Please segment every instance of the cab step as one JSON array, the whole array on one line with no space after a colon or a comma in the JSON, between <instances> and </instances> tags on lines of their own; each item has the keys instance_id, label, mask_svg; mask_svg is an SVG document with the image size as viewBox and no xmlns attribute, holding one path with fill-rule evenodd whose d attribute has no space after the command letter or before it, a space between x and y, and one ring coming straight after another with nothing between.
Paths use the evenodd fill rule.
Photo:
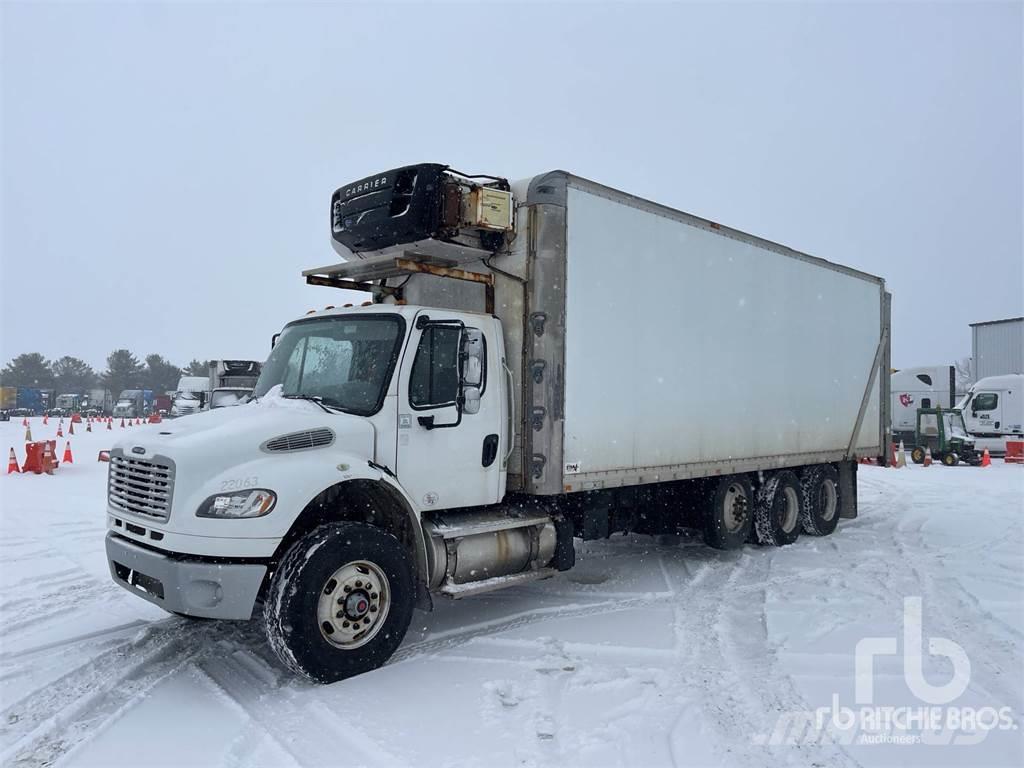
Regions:
<instances>
[{"instance_id":1,"label":"cab step","mask_svg":"<svg viewBox=\"0 0 1024 768\"><path fill-rule=\"evenodd\" d=\"M536 570L532 570L504 576L494 577L479 581L457 584L449 581L442 584L438 592L453 599L459 599L469 596L493 591L551 577L559 572L554 568L547 567Z\"/></svg>"}]
</instances>

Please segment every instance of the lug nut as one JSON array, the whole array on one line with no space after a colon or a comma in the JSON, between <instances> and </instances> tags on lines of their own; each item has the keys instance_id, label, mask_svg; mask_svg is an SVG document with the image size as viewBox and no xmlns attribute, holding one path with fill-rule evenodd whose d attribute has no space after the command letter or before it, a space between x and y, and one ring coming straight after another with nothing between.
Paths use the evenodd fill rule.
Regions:
<instances>
[{"instance_id":1,"label":"lug nut","mask_svg":"<svg viewBox=\"0 0 1024 768\"><path fill-rule=\"evenodd\" d=\"M370 596L372 598L370 599L376 600L378 597L378 593L376 592L372 592Z\"/></svg>"},{"instance_id":2,"label":"lug nut","mask_svg":"<svg viewBox=\"0 0 1024 768\"><path fill-rule=\"evenodd\" d=\"M362 587L362 582L358 580L355 583L355 587L358 588Z\"/></svg>"},{"instance_id":3,"label":"lug nut","mask_svg":"<svg viewBox=\"0 0 1024 768\"><path fill-rule=\"evenodd\" d=\"M350 585L345 585L344 588L344 592L348 593L351 592L352 588Z\"/></svg>"},{"instance_id":4,"label":"lug nut","mask_svg":"<svg viewBox=\"0 0 1024 768\"><path fill-rule=\"evenodd\" d=\"M342 625L344 629L345 628L349 628L350 624L350 622L348 621L344 621Z\"/></svg>"}]
</instances>

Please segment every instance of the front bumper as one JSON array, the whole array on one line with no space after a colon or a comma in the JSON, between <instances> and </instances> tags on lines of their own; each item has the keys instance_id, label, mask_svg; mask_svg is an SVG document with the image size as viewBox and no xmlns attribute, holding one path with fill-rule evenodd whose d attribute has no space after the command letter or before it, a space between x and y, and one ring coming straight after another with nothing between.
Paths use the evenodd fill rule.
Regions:
<instances>
[{"instance_id":1,"label":"front bumper","mask_svg":"<svg viewBox=\"0 0 1024 768\"><path fill-rule=\"evenodd\" d=\"M135 594L169 611L200 617L222 619L249 620L268 567L262 564L218 563L176 558L135 544L121 536L108 531L106 538L106 553L112 578L119 584Z\"/></svg>"}]
</instances>

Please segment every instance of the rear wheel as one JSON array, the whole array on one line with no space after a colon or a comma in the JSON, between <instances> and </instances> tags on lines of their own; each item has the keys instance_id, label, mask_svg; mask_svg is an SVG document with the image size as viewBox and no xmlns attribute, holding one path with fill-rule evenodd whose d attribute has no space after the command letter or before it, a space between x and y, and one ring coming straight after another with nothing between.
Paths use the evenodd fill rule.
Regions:
<instances>
[{"instance_id":1,"label":"rear wheel","mask_svg":"<svg viewBox=\"0 0 1024 768\"><path fill-rule=\"evenodd\" d=\"M801 481L802 500L801 527L805 533L817 536L825 536L833 533L838 523L841 511L841 500L839 492L839 478L837 470L830 465L818 465L807 468L802 474Z\"/></svg>"},{"instance_id":2,"label":"rear wheel","mask_svg":"<svg viewBox=\"0 0 1024 768\"><path fill-rule=\"evenodd\" d=\"M300 540L287 553L272 580L264 608L268 640L275 653L288 668L315 681L329 683L380 667L398 648L410 623L414 602L414 576L408 553L399 541L387 531L365 524L344 522L321 526Z\"/></svg>"},{"instance_id":3,"label":"rear wheel","mask_svg":"<svg viewBox=\"0 0 1024 768\"><path fill-rule=\"evenodd\" d=\"M717 549L727 550L742 547L750 535L753 522L753 495L750 481L744 476L736 475L720 478L707 498L704 517L704 540L706 544Z\"/></svg>"},{"instance_id":4,"label":"rear wheel","mask_svg":"<svg viewBox=\"0 0 1024 768\"><path fill-rule=\"evenodd\" d=\"M925 458L926 452L924 447L917 446L913 448L911 454L911 458L914 464L923 464Z\"/></svg>"},{"instance_id":5,"label":"rear wheel","mask_svg":"<svg viewBox=\"0 0 1024 768\"><path fill-rule=\"evenodd\" d=\"M755 499L754 527L758 544L774 546L783 546L794 543L799 536L801 527L802 495L802 488L796 475L790 471L781 471L770 477L757 492Z\"/></svg>"},{"instance_id":6,"label":"rear wheel","mask_svg":"<svg viewBox=\"0 0 1024 768\"><path fill-rule=\"evenodd\" d=\"M950 467L955 466L959 463L959 456L955 452L951 452L943 455L942 460L943 465Z\"/></svg>"}]
</instances>

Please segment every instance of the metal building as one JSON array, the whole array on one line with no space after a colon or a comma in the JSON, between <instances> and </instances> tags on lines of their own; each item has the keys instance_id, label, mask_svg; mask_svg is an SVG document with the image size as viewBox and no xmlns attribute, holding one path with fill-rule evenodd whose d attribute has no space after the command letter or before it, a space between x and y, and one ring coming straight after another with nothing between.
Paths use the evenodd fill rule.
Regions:
<instances>
[{"instance_id":1,"label":"metal building","mask_svg":"<svg viewBox=\"0 0 1024 768\"><path fill-rule=\"evenodd\" d=\"M970 324L972 330L973 372L975 381L988 376L1016 373L1024 373L1024 316L1002 320L982 322Z\"/></svg>"}]
</instances>

